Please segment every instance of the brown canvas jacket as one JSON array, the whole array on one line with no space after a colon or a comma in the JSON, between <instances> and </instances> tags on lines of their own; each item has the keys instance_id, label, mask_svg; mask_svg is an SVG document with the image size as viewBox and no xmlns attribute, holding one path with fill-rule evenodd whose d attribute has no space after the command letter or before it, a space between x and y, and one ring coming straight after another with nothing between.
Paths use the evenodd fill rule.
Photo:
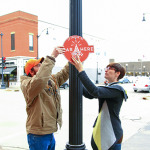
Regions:
<instances>
[{"instance_id":1,"label":"brown canvas jacket","mask_svg":"<svg viewBox=\"0 0 150 150\"><path fill-rule=\"evenodd\" d=\"M49 57L46 57L43 62L37 74L32 77L25 76L21 76L21 89L24 95L24 96L26 103L26 107L27 117L26 126L27 134L31 133L34 134L40 135L49 134L57 131L57 125L58 123L61 128L62 124L62 115L61 100L59 87L69 78L69 66L68 62L67 65L59 72L57 74L51 75L53 67L54 67L55 63L55 61Z\"/></svg>"}]
</instances>

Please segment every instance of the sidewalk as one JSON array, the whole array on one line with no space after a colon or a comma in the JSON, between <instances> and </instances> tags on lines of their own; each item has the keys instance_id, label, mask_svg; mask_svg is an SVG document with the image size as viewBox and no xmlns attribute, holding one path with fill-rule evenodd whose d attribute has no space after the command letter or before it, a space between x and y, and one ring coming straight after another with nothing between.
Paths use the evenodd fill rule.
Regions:
<instances>
[{"instance_id":1,"label":"sidewalk","mask_svg":"<svg viewBox=\"0 0 150 150\"><path fill-rule=\"evenodd\" d=\"M144 128L140 129L137 133L132 136L126 141L122 144L122 150L150 150L150 121Z\"/></svg>"},{"instance_id":2,"label":"sidewalk","mask_svg":"<svg viewBox=\"0 0 150 150\"><path fill-rule=\"evenodd\" d=\"M1 89L0 87L0 90L5 91L12 91L16 92L21 90L20 87L6 87L5 89Z\"/></svg>"},{"instance_id":3,"label":"sidewalk","mask_svg":"<svg viewBox=\"0 0 150 150\"><path fill-rule=\"evenodd\" d=\"M22 93L19 87L0 89L0 98L1 96L0 105L0 150L28 150L28 145L27 141L25 123L26 125L26 104ZM122 146L122 150L146 150L150 149L149 138L150 140L150 118L149 120L150 112L150 100L144 100L143 102L143 97L150 96L149 93L134 93L129 89L130 87L126 89L128 89L130 93L128 101L124 102L120 116L122 121L122 125L124 133L124 136ZM98 106L96 101L87 100L83 96L83 141L85 144L87 150L92 150L90 142L93 124L97 115L98 110ZM63 124L62 128L55 133L56 145L56 150L64 150L67 142L69 141L69 89L62 89L61 91L63 114Z\"/></svg>"},{"instance_id":4,"label":"sidewalk","mask_svg":"<svg viewBox=\"0 0 150 150\"><path fill-rule=\"evenodd\" d=\"M139 130L140 131L135 134L122 144L122 150L149 150L150 148L150 121L145 127ZM13 147L15 148L11 147L13 148L9 147L1 147L0 145L0 150L16 150L24 149L26 148ZM90 150L89 148L88 150Z\"/></svg>"}]
</instances>

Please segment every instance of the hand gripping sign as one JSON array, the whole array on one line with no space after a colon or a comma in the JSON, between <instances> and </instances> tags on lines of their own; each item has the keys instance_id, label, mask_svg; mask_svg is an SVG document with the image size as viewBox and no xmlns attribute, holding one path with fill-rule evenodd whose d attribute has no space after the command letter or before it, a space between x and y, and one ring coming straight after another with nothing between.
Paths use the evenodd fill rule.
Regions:
<instances>
[{"instance_id":1,"label":"hand gripping sign","mask_svg":"<svg viewBox=\"0 0 150 150\"><path fill-rule=\"evenodd\" d=\"M71 36L64 42L64 46L66 50L64 55L65 55L66 58L70 61L72 61L71 57L72 59L72 56L76 57L74 56L78 55L82 63L87 57L88 57L89 53L94 53L94 46L92 46L88 45L88 44L83 38L83 37L75 35L72 36Z\"/></svg>"}]
</instances>

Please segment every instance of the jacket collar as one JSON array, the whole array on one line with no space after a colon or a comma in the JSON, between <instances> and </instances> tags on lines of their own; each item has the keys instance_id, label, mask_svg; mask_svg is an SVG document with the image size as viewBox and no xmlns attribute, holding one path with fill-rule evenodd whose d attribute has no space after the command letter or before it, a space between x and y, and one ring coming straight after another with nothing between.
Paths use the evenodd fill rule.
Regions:
<instances>
[{"instance_id":1,"label":"jacket collar","mask_svg":"<svg viewBox=\"0 0 150 150\"><path fill-rule=\"evenodd\" d=\"M111 82L113 83L109 83L108 86L115 85L113 84L118 84L120 82Z\"/></svg>"}]
</instances>

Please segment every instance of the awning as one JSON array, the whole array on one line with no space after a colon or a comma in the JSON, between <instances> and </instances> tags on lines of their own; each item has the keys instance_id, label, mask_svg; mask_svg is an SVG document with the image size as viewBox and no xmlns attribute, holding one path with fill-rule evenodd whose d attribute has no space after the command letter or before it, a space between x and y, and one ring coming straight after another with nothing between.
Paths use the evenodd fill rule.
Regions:
<instances>
[{"instance_id":1,"label":"awning","mask_svg":"<svg viewBox=\"0 0 150 150\"><path fill-rule=\"evenodd\" d=\"M13 67L9 68L3 69L3 74L11 74L11 72L15 70L17 67ZM2 68L0 68L0 74L2 74Z\"/></svg>"}]
</instances>

